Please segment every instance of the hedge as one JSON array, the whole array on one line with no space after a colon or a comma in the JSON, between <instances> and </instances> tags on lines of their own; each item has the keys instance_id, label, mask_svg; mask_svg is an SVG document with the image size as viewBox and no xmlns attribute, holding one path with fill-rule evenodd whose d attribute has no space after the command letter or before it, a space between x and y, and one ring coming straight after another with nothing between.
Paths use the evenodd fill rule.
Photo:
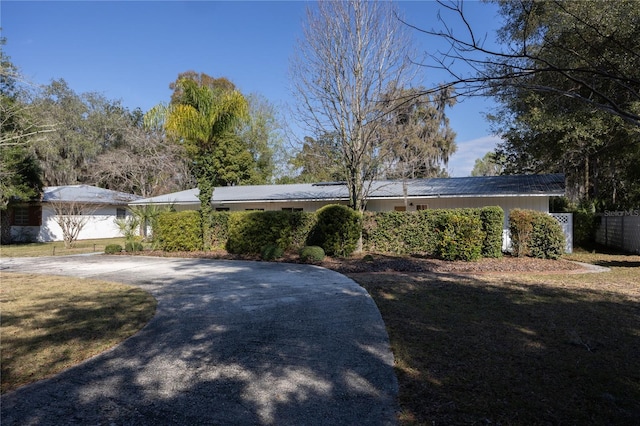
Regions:
<instances>
[{"instance_id":1,"label":"hedge","mask_svg":"<svg viewBox=\"0 0 640 426\"><path fill-rule=\"evenodd\" d=\"M454 210L441 215L440 214L439 221L435 254L442 259L451 261L458 260L472 261L481 258L485 238L485 234L482 228L482 223L479 217L463 210L463 212Z\"/></svg>"},{"instance_id":2,"label":"hedge","mask_svg":"<svg viewBox=\"0 0 640 426\"><path fill-rule=\"evenodd\" d=\"M297 251L304 246L306 237L315 222L315 217L314 213L277 211L251 211L249 212L232 212L228 218L228 238L226 242L226 248L230 253L239 254L260 254L265 246L276 245L284 251L292 250Z\"/></svg>"},{"instance_id":3,"label":"hedge","mask_svg":"<svg viewBox=\"0 0 640 426\"><path fill-rule=\"evenodd\" d=\"M195 251L202 250L202 232L200 215L199 211L183 211L181 212L164 212L159 215L154 232L154 238L161 249L168 252L177 251Z\"/></svg>"},{"instance_id":4,"label":"hedge","mask_svg":"<svg viewBox=\"0 0 640 426\"><path fill-rule=\"evenodd\" d=\"M477 237L482 236L480 244L481 255L485 257L500 257L502 253L502 238L504 218L504 212L499 206L471 209L445 209L425 210L414 212L369 212L365 213L363 228L364 247L366 251L405 255L421 253L432 255L442 254L443 244L442 240L445 227L443 222L455 217L458 227L463 226L460 217L473 217L479 221L473 220L473 226L478 228L478 232L473 234ZM449 227L447 239L455 238L457 242L462 237Z\"/></svg>"},{"instance_id":5,"label":"hedge","mask_svg":"<svg viewBox=\"0 0 640 426\"><path fill-rule=\"evenodd\" d=\"M326 206L314 213L277 211L213 212L210 219L212 234L211 247L223 247L233 254L262 254L265 247L276 246L283 251L298 252L307 245L322 247L327 255L338 256L348 256L356 249L361 229L365 251L382 253L438 255L445 258L476 259L479 246L481 256L498 258L501 254L504 213L500 207L488 207L479 209L427 210L415 212L366 212L363 216L343 205ZM186 211L160 214L154 233L159 248L168 251L190 251L202 249L199 211Z\"/></svg>"},{"instance_id":6,"label":"hedge","mask_svg":"<svg viewBox=\"0 0 640 426\"><path fill-rule=\"evenodd\" d=\"M510 231L512 251L514 255L519 257L526 256L555 259L559 258L564 251L565 244L563 231L560 225L554 218L547 214L539 211L520 209L515 209L510 211L509 227Z\"/></svg>"},{"instance_id":7,"label":"hedge","mask_svg":"<svg viewBox=\"0 0 640 426\"><path fill-rule=\"evenodd\" d=\"M356 249L361 236L362 226L361 214L346 206L337 204L324 206L316 212L316 222L308 236L306 245L322 247L325 253L330 256L349 257Z\"/></svg>"}]
</instances>

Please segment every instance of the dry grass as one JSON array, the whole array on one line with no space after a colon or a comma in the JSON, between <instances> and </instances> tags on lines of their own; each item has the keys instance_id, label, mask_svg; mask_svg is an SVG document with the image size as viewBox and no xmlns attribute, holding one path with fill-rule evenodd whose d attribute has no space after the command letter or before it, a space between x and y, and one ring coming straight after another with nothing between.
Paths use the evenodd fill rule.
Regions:
<instances>
[{"instance_id":1,"label":"dry grass","mask_svg":"<svg viewBox=\"0 0 640 426\"><path fill-rule=\"evenodd\" d=\"M2 314L1 389L2 393L28 383L48 377L78 363L111 347L137 332L151 319L155 312L156 302L151 295L137 288L119 284L73 278L7 273L1 273L0 303Z\"/></svg>"},{"instance_id":2,"label":"dry grass","mask_svg":"<svg viewBox=\"0 0 640 426\"><path fill-rule=\"evenodd\" d=\"M90 253L93 252L103 252L106 245L113 244L121 244L124 248L124 238L112 238L110 239L104 239L82 240L76 242L74 247L67 249L64 246L64 242L30 243L3 245L0 246L0 256L5 257L28 257L57 256Z\"/></svg>"},{"instance_id":3,"label":"dry grass","mask_svg":"<svg viewBox=\"0 0 640 426\"><path fill-rule=\"evenodd\" d=\"M500 424L504 425L567 424L640 424L640 256L618 256L587 254L571 258L610 267L612 272L593 274L489 274L477 275L426 273L379 274L375 273L351 274L353 278L366 288L376 301L389 332L400 386L401 424Z\"/></svg>"}]
</instances>

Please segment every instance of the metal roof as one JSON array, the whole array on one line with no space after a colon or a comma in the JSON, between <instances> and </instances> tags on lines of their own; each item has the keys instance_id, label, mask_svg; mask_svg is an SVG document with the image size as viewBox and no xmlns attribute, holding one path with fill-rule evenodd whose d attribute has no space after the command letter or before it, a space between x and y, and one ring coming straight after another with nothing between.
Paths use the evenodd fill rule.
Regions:
<instances>
[{"instance_id":1,"label":"metal roof","mask_svg":"<svg viewBox=\"0 0 640 426\"><path fill-rule=\"evenodd\" d=\"M460 197L529 196L562 196L565 192L564 174L549 174L547 175L514 175L483 177L437 178L416 179L407 181L407 197L414 198ZM215 188L212 200L213 205L225 203L258 202L326 201L347 201L349 196L346 184L339 182L329 183L272 185L255 185L220 187ZM198 196L199 190L193 189L135 201L129 204L199 204ZM373 181L368 200L404 198L403 182L394 180Z\"/></svg>"},{"instance_id":2,"label":"metal roof","mask_svg":"<svg viewBox=\"0 0 640 426\"><path fill-rule=\"evenodd\" d=\"M66 186L53 186L44 188L42 202L78 202L90 204L119 205L126 205L133 201L140 199L142 197L132 194L110 190L88 185L70 185Z\"/></svg>"}]
</instances>

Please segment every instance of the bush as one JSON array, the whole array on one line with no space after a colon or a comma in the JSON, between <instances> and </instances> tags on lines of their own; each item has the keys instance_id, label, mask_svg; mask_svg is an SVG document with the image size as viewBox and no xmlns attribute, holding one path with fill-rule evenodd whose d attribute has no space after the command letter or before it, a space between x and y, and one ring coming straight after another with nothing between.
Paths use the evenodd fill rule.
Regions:
<instances>
[{"instance_id":1,"label":"bush","mask_svg":"<svg viewBox=\"0 0 640 426\"><path fill-rule=\"evenodd\" d=\"M307 245L314 245L322 247L326 254L330 256L338 256L347 257L353 253L357 247L361 235L362 227L362 219L359 213L344 205L327 205L317 211L317 221L311 232L307 241Z\"/></svg>"},{"instance_id":2,"label":"bush","mask_svg":"<svg viewBox=\"0 0 640 426\"><path fill-rule=\"evenodd\" d=\"M254 211L250 212L235 212L230 215L228 221L228 237L225 248L231 253L238 254L260 254L263 247L274 244L285 250L297 250L304 245L304 241L314 221L314 213L277 211Z\"/></svg>"},{"instance_id":3,"label":"bush","mask_svg":"<svg viewBox=\"0 0 640 426\"><path fill-rule=\"evenodd\" d=\"M284 255L284 250L277 245L271 244L273 245L268 245L263 247L261 251L261 259L269 261L274 260L280 258Z\"/></svg>"},{"instance_id":4,"label":"bush","mask_svg":"<svg viewBox=\"0 0 640 426\"><path fill-rule=\"evenodd\" d=\"M530 254L529 245L533 228L533 216L534 210L514 209L510 211L509 220L509 227L511 242L511 247L513 255L519 257L527 256Z\"/></svg>"},{"instance_id":5,"label":"bush","mask_svg":"<svg viewBox=\"0 0 640 426\"><path fill-rule=\"evenodd\" d=\"M564 235L561 227L555 219L546 213L531 210L515 209L510 212L510 229L512 248L513 254L517 256L530 256L541 258L558 259L564 251Z\"/></svg>"},{"instance_id":6,"label":"bush","mask_svg":"<svg viewBox=\"0 0 640 426\"><path fill-rule=\"evenodd\" d=\"M181 212L164 212L159 215L156 225L157 229L154 229L154 236L157 240L160 248L165 251L195 251L202 250L202 232L200 214L198 211L183 211Z\"/></svg>"},{"instance_id":7,"label":"bush","mask_svg":"<svg viewBox=\"0 0 640 426\"><path fill-rule=\"evenodd\" d=\"M363 243L366 251L381 253L392 253L402 255L421 252L434 253L436 243L435 226L435 220L438 210L415 212L366 212L363 221Z\"/></svg>"},{"instance_id":8,"label":"bush","mask_svg":"<svg viewBox=\"0 0 640 426\"><path fill-rule=\"evenodd\" d=\"M482 222L478 217L464 214L464 212L454 211L441 216L439 229L439 240L436 254L443 259L451 261L458 260L472 261L481 258L485 235L482 229Z\"/></svg>"},{"instance_id":9,"label":"bush","mask_svg":"<svg viewBox=\"0 0 640 426\"><path fill-rule=\"evenodd\" d=\"M105 251L106 254L114 254L122 252L123 249L121 245L117 244L110 244L106 246L104 251Z\"/></svg>"},{"instance_id":10,"label":"bush","mask_svg":"<svg viewBox=\"0 0 640 426\"><path fill-rule=\"evenodd\" d=\"M137 241L132 241L134 242L126 242L125 245L125 251L127 252L131 252L142 251L143 249L143 245L141 242Z\"/></svg>"},{"instance_id":11,"label":"bush","mask_svg":"<svg viewBox=\"0 0 640 426\"><path fill-rule=\"evenodd\" d=\"M304 246L300 251L300 259L304 262L319 262L323 260L325 256L325 253L322 247L316 246Z\"/></svg>"},{"instance_id":12,"label":"bush","mask_svg":"<svg viewBox=\"0 0 640 426\"><path fill-rule=\"evenodd\" d=\"M573 240L574 244L583 247L589 247L594 244L596 232L597 231L600 219L592 210L588 208L580 207L573 212Z\"/></svg>"},{"instance_id":13,"label":"bush","mask_svg":"<svg viewBox=\"0 0 640 426\"><path fill-rule=\"evenodd\" d=\"M210 228L212 239L211 237L210 246L213 248L224 248L226 243L228 239L229 231L229 220L231 213L222 211L224 212L212 212L210 219Z\"/></svg>"},{"instance_id":14,"label":"bush","mask_svg":"<svg viewBox=\"0 0 640 426\"><path fill-rule=\"evenodd\" d=\"M480 210L480 219L482 222L482 230L485 235L482 247L482 256L490 258L498 258L502 256L502 244L504 220L504 212L502 208L498 206L491 206L489 207L485 207Z\"/></svg>"},{"instance_id":15,"label":"bush","mask_svg":"<svg viewBox=\"0 0 640 426\"><path fill-rule=\"evenodd\" d=\"M531 256L544 259L558 259L564 253L565 241L564 234L560 225L554 218L546 214L543 213L534 215L533 230L531 236L531 241L529 245Z\"/></svg>"}]
</instances>

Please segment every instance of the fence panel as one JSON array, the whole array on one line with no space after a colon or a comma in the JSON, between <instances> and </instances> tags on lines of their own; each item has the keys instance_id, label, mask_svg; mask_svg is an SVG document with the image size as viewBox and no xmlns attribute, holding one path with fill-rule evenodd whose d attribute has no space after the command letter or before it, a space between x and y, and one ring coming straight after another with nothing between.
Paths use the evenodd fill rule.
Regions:
<instances>
[{"instance_id":1,"label":"fence panel","mask_svg":"<svg viewBox=\"0 0 640 426\"><path fill-rule=\"evenodd\" d=\"M573 213L550 213L550 215L556 219L561 226L565 237L565 253L572 253L573 245Z\"/></svg>"},{"instance_id":2,"label":"fence panel","mask_svg":"<svg viewBox=\"0 0 640 426\"><path fill-rule=\"evenodd\" d=\"M619 249L625 251L636 253L640 253L640 215L627 212L609 212L602 215L600 225L596 233L596 242L605 246ZM631 210L630 212L638 213L638 210Z\"/></svg>"}]
</instances>

